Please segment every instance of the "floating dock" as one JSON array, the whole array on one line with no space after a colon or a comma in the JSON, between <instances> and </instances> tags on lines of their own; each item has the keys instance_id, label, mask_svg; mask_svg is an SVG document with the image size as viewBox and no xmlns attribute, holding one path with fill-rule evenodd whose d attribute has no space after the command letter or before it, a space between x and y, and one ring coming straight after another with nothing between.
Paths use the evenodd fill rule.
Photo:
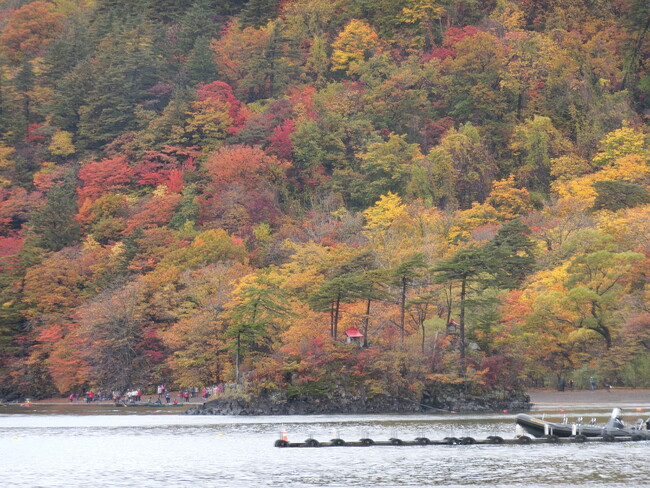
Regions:
<instances>
[{"instance_id":1,"label":"floating dock","mask_svg":"<svg viewBox=\"0 0 650 488\"><path fill-rule=\"evenodd\" d=\"M279 439L275 441L275 447L288 448L348 447L395 446L421 446L464 445L519 445L542 444L565 444L607 442L635 442L649 439L632 436L616 436L606 435L597 437L587 437L583 435L568 437L561 437L550 435L538 438L526 436L521 436L510 439L505 439L499 436L490 436L485 439L475 439L471 437L447 437L441 440L432 440L425 437L419 437L413 440L404 440L397 438L392 438L388 440L375 440L366 438L355 441L348 441L338 438L322 442L312 438L307 439L303 442L290 442L286 439Z\"/></svg>"}]
</instances>

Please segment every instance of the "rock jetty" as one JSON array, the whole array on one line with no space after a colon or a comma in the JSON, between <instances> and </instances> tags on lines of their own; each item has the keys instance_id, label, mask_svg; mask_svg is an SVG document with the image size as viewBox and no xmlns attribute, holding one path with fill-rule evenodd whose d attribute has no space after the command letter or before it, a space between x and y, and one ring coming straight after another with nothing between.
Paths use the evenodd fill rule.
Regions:
<instances>
[{"instance_id":1,"label":"rock jetty","mask_svg":"<svg viewBox=\"0 0 650 488\"><path fill-rule=\"evenodd\" d=\"M418 401L381 395L366 397L338 392L323 396L302 396L288 397L280 392L275 392L254 397L239 397L225 396L208 401L203 404L192 407L184 412L189 415L298 415L321 414L361 414L394 413L459 412L524 411L531 410L530 396L521 391L494 391L479 395L472 395L457 387L445 387L427 393Z\"/></svg>"}]
</instances>

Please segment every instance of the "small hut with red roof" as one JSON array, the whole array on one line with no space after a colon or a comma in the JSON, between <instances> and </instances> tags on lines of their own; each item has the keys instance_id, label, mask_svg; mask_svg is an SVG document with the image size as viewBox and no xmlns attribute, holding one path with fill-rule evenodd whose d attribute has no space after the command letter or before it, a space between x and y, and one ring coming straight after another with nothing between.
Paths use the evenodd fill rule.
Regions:
<instances>
[{"instance_id":1,"label":"small hut with red roof","mask_svg":"<svg viewBox=\"0 0 650 488\"><path fill-rule=\"evenodd\" d=\"M344 331L346 338L346 344L355 344L361 347L362 343L363 335L357 328L349 328Z\"/></svg>"}]
</instances>

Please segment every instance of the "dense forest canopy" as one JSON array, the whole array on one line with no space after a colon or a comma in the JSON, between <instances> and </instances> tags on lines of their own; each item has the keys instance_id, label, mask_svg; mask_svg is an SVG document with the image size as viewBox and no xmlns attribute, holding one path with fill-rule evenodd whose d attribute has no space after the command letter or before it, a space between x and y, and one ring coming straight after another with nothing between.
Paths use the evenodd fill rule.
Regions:
<instances>
[{"instance_id":1,"label":"dense forest canopy","mask_svg":"<svg viewBox=\"0 0 650 488\"><path fill-rule=\"evenodd\" d=\"M650 113L650 3L643 0L2 0L0 12L0 396L65 394L89 388L120 390L164 383L184 388L236 381L256 391L280 390L290 395L323 395L336 386L360 389L367 395L414 396L433 383L466 383L475 388L519 388L571 379L580 387L592 376L605 383L650 387L650 150L647 120ZM362 334L347 345L350 328Z\"/></svg>"}]
</instances>

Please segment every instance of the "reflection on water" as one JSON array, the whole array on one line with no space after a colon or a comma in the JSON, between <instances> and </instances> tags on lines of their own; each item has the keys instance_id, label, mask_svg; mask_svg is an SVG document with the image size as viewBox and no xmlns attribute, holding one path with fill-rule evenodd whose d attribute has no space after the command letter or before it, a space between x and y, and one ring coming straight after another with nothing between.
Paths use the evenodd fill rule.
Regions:
<instances>
[{"instance_id":1,"label":"reflection on water","mask_svg":"<svg viewBox=\"0 0 650 488\"><path fill-rule=\"evenodd\" d=\"M514 433L514 416L509 414L433 415L383 415L267 417L235 417L183 416L176 412L142 409L117 409L107 406L80 408L65 405L31 408L5 407L0 410L0 461L4 486L15 484L28 487L183 486L198 482L199 486L240 487L402 487L491 485L496 486L649 486L649 442L514 446L476 445L465 446L353 447L310 449L279 449L272 446L283 427L292 441L301 441L311 436L320 440L330 440L335 434L350 441L365 437L383 440L393 437L408 439L424 436L434 439L470 435L476 438L498 435L511 438ZM600 421L606 421L610 408L571 409L565 413L548 412L548 418L598 417ZM629 411L626 419L632 423L637 416L648 415Z\"/></svg>"}]
</instances>

